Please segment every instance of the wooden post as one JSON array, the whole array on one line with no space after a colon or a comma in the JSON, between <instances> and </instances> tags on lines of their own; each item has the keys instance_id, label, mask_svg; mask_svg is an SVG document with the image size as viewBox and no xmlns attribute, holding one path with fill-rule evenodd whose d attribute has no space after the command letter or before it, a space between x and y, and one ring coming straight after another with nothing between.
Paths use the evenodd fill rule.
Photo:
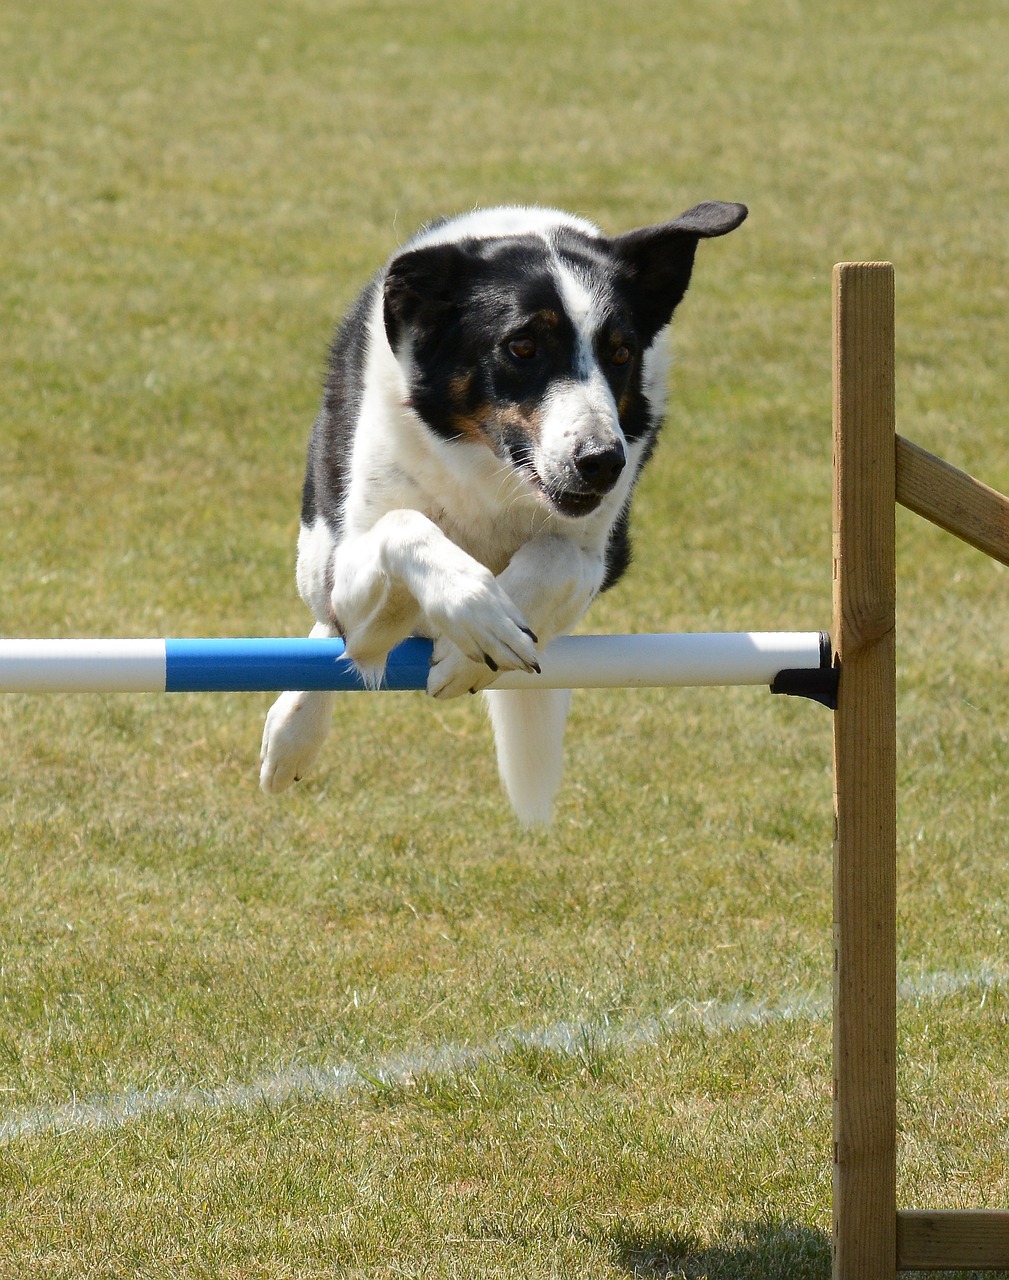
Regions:
<instances>
[{"instance_id":1,"label":"wooden post","mask_svg":"<svg viewBox=\"0 0 1009 1280\"><path fill-rule=\"evenodd\" d=\"M896 1270L896 1040L895 523L894 290L891 264L839 264L833 279L833 418L834 440L833 550L833 647L841 668L838 708L834 718L835 817L834 868L834 1233L833 1280L892 1280Z\"/></svg>"}]
</instances>

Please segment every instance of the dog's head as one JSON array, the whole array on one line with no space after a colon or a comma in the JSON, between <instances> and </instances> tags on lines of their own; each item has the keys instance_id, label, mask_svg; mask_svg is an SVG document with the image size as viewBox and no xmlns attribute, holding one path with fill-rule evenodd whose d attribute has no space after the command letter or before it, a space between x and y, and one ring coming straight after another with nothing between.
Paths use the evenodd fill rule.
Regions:
<instances>
[{"instance_id":1,"label":"dog's head","mask_svg":"<svg viewBox=\"0 0 1009 1280\"><path fill-rule=\"evenodd\" d=\"M422 234L391 261L384 276L384 316L387 338L405 374L411 408L442 438L483 444L516 473L559 515L576 518L592 513L617 486L635 442L646 440L656 425L658 391L649 375L648 354L688 288L698 240L727 234L742 222L748 210L742 205L707 201L670 222L607 238L585 221L544 210L495 210L439 224Z\"/></svg>"}]
</instances>

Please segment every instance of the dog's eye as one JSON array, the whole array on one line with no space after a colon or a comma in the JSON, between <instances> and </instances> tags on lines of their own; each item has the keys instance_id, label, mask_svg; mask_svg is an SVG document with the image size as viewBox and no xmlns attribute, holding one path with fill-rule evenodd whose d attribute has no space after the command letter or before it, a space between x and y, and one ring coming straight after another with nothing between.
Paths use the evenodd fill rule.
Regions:
<instances>
[{"instance_id":1,"label":"dog's eye","mask_svg":"<svg viewBox=\"0 0 1009 1280\"><path fill-rule=\"evenodd\" d=\"M622 366L627 364L631 357L631 350L629 346L622 344L614 349L611 354L611 363L618 366Z\"/></svg>"},{"instance_id":2,"label":"dog's eye","mask_svg":"<svg viewBox=\"0 0 1009 1280\"><path fill-rule=\"evenodd\" d=\"M518 360L527 360L533 358L537 352L537 345L534 339L527 337L513 339L507 343L507 348L511 356Z\"/></svg>"}]
</instances>

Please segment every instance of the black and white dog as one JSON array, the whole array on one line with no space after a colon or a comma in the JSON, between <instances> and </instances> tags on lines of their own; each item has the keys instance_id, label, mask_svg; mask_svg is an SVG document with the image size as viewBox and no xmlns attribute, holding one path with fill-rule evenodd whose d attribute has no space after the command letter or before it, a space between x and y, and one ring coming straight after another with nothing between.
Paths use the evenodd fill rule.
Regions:
<instances>
[{"instance_id":1,"label":"black and white dog","mask_svg":"<svg viewBox=\"0 0 1009 1280\"><path fill-rule=\"evenodd\" d=\"M333 340L322 406L311 435L298 547L297 580L300 594L317 619L312 635L344 637L347 653L369 683L379 683L390 648L414 633L435 641L427 691L440 699L485 689L502 670L537 671L537 648L574 627L596 595L616 582L629 564L628 513L632 490L661 425L667 370L664 331L688 286L699 239L726 235L747 217L743 205L706 201L671 222L608 238L588 221L553 210L507 206L432 223L397 252L362 294ZM561 772L563 735L570 694L562 690L489 690L487 695L502 780L521 821L548 823ZM263 737L261 786L277 793L302 777L321 748L335 696L324 692L286 692L270 708Z\"/></svg>"}]
</instances>

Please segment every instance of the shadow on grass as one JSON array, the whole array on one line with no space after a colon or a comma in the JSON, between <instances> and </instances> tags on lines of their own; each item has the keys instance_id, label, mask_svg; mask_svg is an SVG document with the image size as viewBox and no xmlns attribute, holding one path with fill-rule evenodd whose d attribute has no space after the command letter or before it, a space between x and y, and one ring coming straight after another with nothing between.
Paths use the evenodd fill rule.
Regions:
<instances>
[{"instance_id":1,"label":"shadow on grass","mask_svg":"<svg viewBox=\"0 0 1009 1280\"><path fill-rule=\"evenodd\" d=\"M829 1237L820 1231L790 1221L760 1221L729 1224L722 1243L705 1244L697 1238L682 1234L618 1232L613 1241L616 1264L638 1280L760 1280L828 1280L831 1272L831 1245Z\"/></svg>"}]
</instances>

